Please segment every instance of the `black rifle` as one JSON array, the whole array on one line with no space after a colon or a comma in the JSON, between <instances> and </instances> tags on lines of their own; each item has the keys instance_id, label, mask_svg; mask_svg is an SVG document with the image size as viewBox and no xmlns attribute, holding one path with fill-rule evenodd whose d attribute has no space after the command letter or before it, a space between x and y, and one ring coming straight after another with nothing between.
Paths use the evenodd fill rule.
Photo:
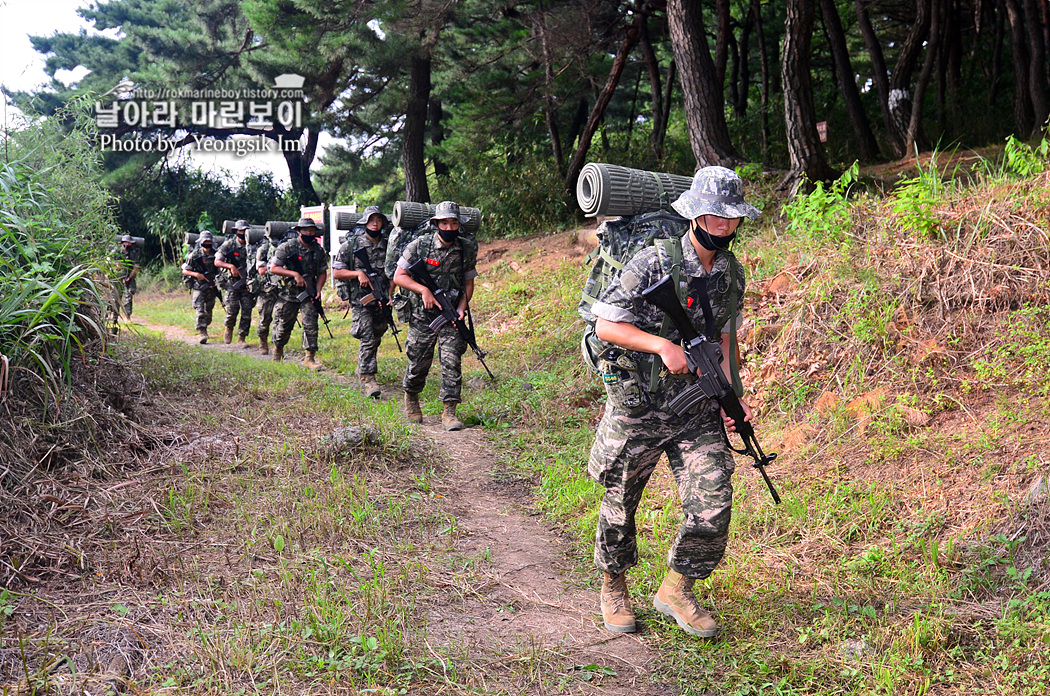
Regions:
<instances>
[{"instance_id":1,"label":"black rifle","mask_svg":"<svg viewBox=\"0 0 1050 696\"><path fill-rule=\"evenodd\" d=\"M477 346L472 316L468 305L465 316L466 321L460 320L456 309L447 293L436 285L426 266L426 262L421 259L409 266L407 271L415 280L424 286L433 294L439 305L441 314L430 323L429 327L436 332L443 326L450 322L454 325L460 335L471 348L494 383L496 379L485 363L483 358L488 354Z\"/></svg>"},{"instance_id":2,"label":"black rifle","mask_svg":"<svg viewBox=\"0 0 1050 696\"><path fill-rule=\"evenodd\" d=\"M323 322L331 338L334 340L329 324L330 320L327 317L321 300L317 295L317 277L304 275L303 277L306 282L306 287L296 295L296 302L302 303L311 300L319 316Z\"/></svg>"},{"instance_id":3,"label":"black rifle","mask_svg":"<svg viewBox=\"0 0 1050 696\"><path fill-rule=\"evenodd\" d=\"M753 466L759 470L775 503L779 504L781 500L766 472L765 467L776 459L776 453L765 454L758 442L751 424L745 421L745 413L739 400L720 365L723 357L720 345L697 332L685 312L675 290L675 282L666 274L660 281L642 292L642 298L661 309L672 321L682 338L682 344L690 373L695 376L695 381L669 404L670 410L678 416L684 416L702 399L709 398L717 401L726 415L734 421L735 428L743 443L743 449L733 448L722 422L723 432L728 446L735 452L750 456L754 461Z\"/></svg>"},{"instance_id":4,"label":"black rifle","mask_svg":"<svg viewBox=\"0 0 1050 696\"><path fill-rule=\"evenodd\" d=\"M395 324L391 305L389 298L389 289L384 277L372 266L366 249L361 248L354 251L353 254L361 264L370 284L370 294L362 297L361 302L365 305L375 301L379 303L381 317L388 323L400 353L403 352L398 339L399 331Z\"/></svg>"},{"instance_id":5,"label":"black rifle","mask_svg":"<svg viewBox=\"0 0 1050 696\"><path fill-rule=\"evenodd\" d=\"M247 285L248 280L247 259L247 246L243 252L246 257L243 264L234 266L238 269L239 276L235 278L231 275L228 290L232 292L236 292L244 289Z\"/></svg>"},{"instance_id":6,"label":"black rifle","mask_svg":"<svg viewBox=\"0 0 1050 696\"><path fill-rule=\"evenodd\" d=\"M206 275L204 281L199 280L195 280L194 289L201 291L204 291L210 288L214 290L219 301L225 311L223 296L214 279L208 279Z\"/></svg>"}]
</instances>

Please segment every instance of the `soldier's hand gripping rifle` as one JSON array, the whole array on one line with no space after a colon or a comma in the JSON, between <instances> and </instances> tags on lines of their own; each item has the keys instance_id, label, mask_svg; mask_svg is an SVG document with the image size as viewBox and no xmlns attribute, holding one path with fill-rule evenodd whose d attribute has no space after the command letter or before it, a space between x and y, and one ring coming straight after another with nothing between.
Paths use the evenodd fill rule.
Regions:
<instances>
[{"instance_id":1,"label":"soldier's hand gripping rifle","mask_svg":"<svg viewBox=\"0 0 1050 696\"><path fill-rule=\"evenodd\" d=\"M317 276L303 275L306 285L297 295L295 300L301 304L307 301L312 302L317 312L319 317L323 322L330 337L334 340L329 324L330 320L327 317L321 300L318 296L317 287Z\"/></svg>"},{"instance_id":2,"label":"soldier's hand gripping rifle","mask_svg":"<svg viewBox=\"0 0 1050 696\"><path fill-rule=\"evenodd\" d=\"M370 294L362 297L361 302L366 305L374 301L379 303L381 317L386 321L390 328L399 352L403 352L398 339L399 330L395 324L391 305L388 294L389 290L384 278L375 270L365 249L361 248L355 250L353 254L361 264L370 284Z\"/></svg>"},{"instance_id":3,"label":"soldier's hand gripping rifle","mask_svg":"<svg viewBox=\"0 0 1050 696\"><path fill-rule=\"evenodd\" d=\"M495 377L484 362L484 357L488 354L477 346L472 316L468 305L465 316L465 322L459 319L458 312L447 293L436 285L427 268L424 260L420 259L408 267L407 271L414 279L425 287L433 294L439 305L441 314L430 323L429 327L436 332L447 323L451 322L455 327L460 335L473 351L492 381L496 381Z\"/></svg>"},{"instance_id":4,"label":"soldier's hand gripping rifle","mask_svg":"<svg viewBox=\"0 0 1050 696\"><path fill-rule=\"evenodd\" d=\"M235 265L239 274L235 279L231 276L228 288L228 290L232 292L237 292L247 287L248 278L247 261L246 257L242 265Z\"/></svg>"},{"instance_id":5,"label":"soldier's hand gripping rifle","mask_svg":"<svg viewBox=\"0 0 1050 696\"><path fill-rule=\"evenodd\" d=\"M214 279L209 280L205 275L205 280L195 280L194 289L201 291L212 289L214 290L221 306L222 306L225 312L224 298Z\"/></svg>"},{"instance_id":6,"label":"soldier's hand gripping rifle","mask_svg":"<svg viewBox=\"0 0 1050 696\"><path fill-rule=\"evenodd\" d=\"M734 421L734 426L743 443L743 449L733 447L722 423L727 445L735 452L750 456L754 461L753 466L759 470L775 503L779 504L781 500L766 472L765 467L776 459L776 453L765 454L758 442L751 424L745 420L745 413L740 401L720 366L723 357L720 345L697 333L683 308L674 287L674 281L666 274L660 281L642 292L643 298L663 311L671 320L680 334L688 368L696 380L669 404L670 410L679 416L685 416L701 399L708 398L716 400L726 415Z\"/></svg>"}]
</instances>

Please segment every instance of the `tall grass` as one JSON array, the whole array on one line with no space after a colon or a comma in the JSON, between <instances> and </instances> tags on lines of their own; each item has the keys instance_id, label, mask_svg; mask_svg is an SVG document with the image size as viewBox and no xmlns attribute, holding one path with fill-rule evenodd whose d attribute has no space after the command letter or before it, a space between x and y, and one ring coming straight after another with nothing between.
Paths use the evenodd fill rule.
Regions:
<instances>
[{"instance_id":1,"label":"tall grass","mask_svg":"<svg viewBox=\"0 0 1050 696\"><path fill-rule=\"evenodd\" d=\"M92 343L104 338L101 291L96 279L103 271L114 228L109 196L98 184L101 157L92 144L92 126L85 111L76 105L59 118L22 124L15 130L3 133L0 145L3 160L0 164L0 351L12 361L13 389L46 394L42 404L59 403L64 385L70 385L72 364L78 355L83 359Z\"/></svg>"}]
</instances>

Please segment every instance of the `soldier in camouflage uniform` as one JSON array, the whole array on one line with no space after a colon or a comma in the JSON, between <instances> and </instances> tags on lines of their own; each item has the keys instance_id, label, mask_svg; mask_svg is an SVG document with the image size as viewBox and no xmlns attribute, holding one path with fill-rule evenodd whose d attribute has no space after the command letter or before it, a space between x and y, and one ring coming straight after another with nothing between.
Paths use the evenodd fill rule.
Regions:
<instances>
[{"instance_id":1,"label":"soldier in camouflage uniform","mask_svg":"<svg viewBox=\"0 0 1050 696\"><path fill-rule=\"evenodd\" d=\"M119 270L119 278L115 279L110 282L113 292L110 315L114 326L119 318L119 308L122 307L127 318L130 319L133 309L133 297L137 290L136 277L140 269L140 252L131 235L124 234L121 238L119 248L115 250L115 257L116 265Z\"/></svg>"},{"instance_id":2,"label":"soldier in camouflage uniform","mask_svg":"<svg viewBox=\"0 0 1050 696\"><path fill-rule=\"evenodd\" d=\"M319 242L318 237L322 232L321 226L306 217L300 219L294 229L298 232L297 237L284 242L275 251L269 265L270 272L282 277L278 300L274 309L276 324L274 330L274 361L283 361L284 347L289 339L297 317L301 314L303 330L303 347L306 353L304 365L312 370L321 367L315 358L318 345L318 312L313 300L319 300L327 278L328 254Z\"/></svg>"},{"instance_id":3,"label":"soldier in camouflage uniform","mask_svg":"<svg viewBox=\"0 0 1050 696\"><path fill-rule=\"evenodd\" d=\"M279 296L279 286L268 270L270 260L279 245L279 239L271 240L268 235L262 239L256 249L254 263L257 270L257 308L258 320L256 329L260 342L260 352L264 355L269 354L269 345L268 341L274 308Z\"/></svg>"},{"instance_id":4,"label":"soldier in camouflage uniform","mask_svg":"<svg viewBox=\"0 0 1050 696\"><path fill-rule=\"evenodd\" d=\"M217 272L215 264L214 239L210 231L201 231L198 240L198 247L191 251L182 267L182 275L195 278L192 295L192 305L196 313L196 329L200 337L199 343L206 344L208 340L208 327L211 323L213 310L218 290L215 283Z\"/></svg>"},{"instance_id":5,"label":"soldier in camouflage uniform","mask_svg":"<svg viewBox=\"0 0 1050 696\"><path fill-rule=\"evenodd\" d=\"M405 393L405 415L410 420L421 424L422 414L418 399L433 361L434 349L438 346L442 377L439 399L443 402L442 424L445 430L454 431L463 429L464 425L456 416L456 408L461 399L461 360L467 346L451 321L435 332L428 326L441 312L433 294L409 275L406 269L422 258L429 266L429 271L438 287L448 292L462 320L473 293L476 275L477 244L472 236L459 236L460 228L465 219L460 217L458 205L450 200L438 204L431 222L437 228L435 232L427 233L409 243L398 262L392 282L414 294L405 349L409 362L403 382Z\"/></svg>"},{"instance_id":6,"label":"soldier in camouflage uniform","mask_svg":"<svg viewBox=\"0 0 1050 696\"><path fill-rule=\"evenodd\" d=\"M666 338L660 337L663 311L644 301L641 293L671 271L669 262L654 245L635 254L620 275L593 306L597 337L610 346L597 361L609 396L589 458L589 473L606 488L596 532L595 563L605 576L600 600L605 628L615 632L634 632L635 620L627 594L625 572L637 563L635 513L643 492L661 454L666 454L682 500L684 521L668 552L669 571L654 599L654 608L671 617L692 636L714 637L718 625L698 603L692 590L695 580L709 577L724 555L730 523L734 461L719 427L720 407L712 400L702 400L687 417L676 417L667 406L690 382L680 337L672 325ZM744 202L742 181L735 172L721 167L707 167L697 172L691 188L671 205L690 222L690 232L683 238L679 289L688 315L700 334L720 335L723 355L730 355L729 322L739 325L742 320L738 310L730 317L731 293L738 309L744 290L744 270L728 248L743 217L756 218L760 211ZM649 364L659 358L664 367L651 389ZM714 325L707 328L702 309L705 295L709 299ZM732 420L722 416L729 431L735 428ZM748 421L751 409L741 400ZM727 359L721 367L729 372Z\"/></svg>"},{"instance_id":7,"label":"soldier in camouflage uniform","mask_svg":"<svg viewBox=\"0 0 1050 696\"><path fill-rule=\"evenodd\" d=\"M367 294L370 301L370 282L362 264L353 254L359 249L366 249L372 268L383 276L387 247L386 229L389 221L377 206L368 206L357 224L341 245L333 261L333 277L351 305L352 315L351 335L360 340L358 370L365 393L372 398L379 398L382 389L376 379L377 367L377 354L381 339L388 327L378 303L373 300L368 305L362 304L361 297ZM392 286L388 284L386 290L389 298Z\"/></svg>"},{"instance_id":8,"label":"soldier in camouflage uniform","mask_svg":"<svg viewBox=\"0 0 1050 696\"><path fill-rule=\"evenodd\" d=\"M215 265L222 270L219 281L226 293L224 298L225 322L224 343L231 344L234 327L238 325L239 317L237 346L246 347L246 339L251 327L251 313L255 302L255 298L248 283L249 250L246 237L250 226L246 220L237 220L233 227L235 234L221 245L215 257Z\"/></svg>"}]
</instances>

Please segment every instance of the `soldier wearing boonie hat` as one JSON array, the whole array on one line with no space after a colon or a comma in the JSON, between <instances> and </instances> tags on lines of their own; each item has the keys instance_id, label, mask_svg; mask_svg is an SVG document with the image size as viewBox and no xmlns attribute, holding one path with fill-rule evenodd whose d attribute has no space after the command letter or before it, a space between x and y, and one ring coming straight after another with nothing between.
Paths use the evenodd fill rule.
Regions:
<instances>
[{"instance_id":1,"label":"soldier wearing boonie hat","mask_svg":"<svg viewBox=\"0 0 1050 696\"><path fill-rule=\"evenodd\" d=\"M623 633L635 631L635 619L628 595L625 572L638 562L634 516L646 485L661 455L665 453L683 504L683 523L667 554L670 569L653 600L654 607L693 636L713 637L719 628L709 613L700 606L692 590L695 580L709 577L724 555L730 522L734 460L721 433L720 416L731 431L734 422L721 416L718 402L704 399L685 418L674 415L668 404L688 385L686 360L676 329L661 335L664 312L643 300L641 293L669 273L668 260L655 245L639 251L594 305L596 336L612 346L599 361L608 398L589 458L588 472L605 487L596 534L595 563L604 574L600 603L606 629ZM724 356L738 348L730 338L742 321L739 309L744 290L744 269L728 249L743 218L755 219L761 212L744 200L742 180L734 171L721 167L705 167L695 174L692 185L671 206L690 221L690 231L682 238L679 280L686 313L699 333L720 337ZM649 384L651 371L638 368L655 355L663 362L656 384ZM703 304L710 307L712 326L705 322ZM740 400L749 421L751 408Z\"/></svg>"},{"instance_id":2,"label":"soldier wearing boonie hat","mask_svg":"<svg viewBox=\"0 0 1050 696\"><path fill-rule=\"evenodd\" d=\"M411 315L405 349L409 362L403 381L406 417L413 422L422 422L422 413L417 396L423 389L437 347L441 369L441 387L438 398L443 402L442 425L445 430L458 431L465 426L455 413L461 398L462 369L461 363L467 344L450 321L435 332L428 326L441 312L432 293L411 277L407 270L412 264L422 259L428 264L428 270L438 287L446 291L458 308L460 319L464 317L469 302L473 294L476 275L477 243L472 236L460 236L460 226L467 219L460 215L459 205L452 201L444 201L438 204L430 222L437 230L424 234L408 244L397 263L393 282L412 293Z\"/></svg>"},{"instance_id":3,"label":"soldier wearing boonie hat","mask_svg":"<svg viewBox=\"0 0 1050 696\"><path fill-rule=\"evenodd\" d=\"M315 358L318 347L318 312L313 300L319 299L327 278L328 254L318 241L318 236L323 233L323 226L308 217L301 217L294 228L299 234L294 238L283 242L274 253L269 267L271 273L283 277L278 300L274 308L275 322L273 340L275 361L283 361L284 347L290 337L292 329L300 312L303 331L304 365L311 369L318 369L320 365Z\"/></svg>"},{"instance_id":4,"label":"soldier wearing boonie hat","mask_svg":"<svg viewBox=\"0 0 1050 696\"><path fill-rule=\"evenodd\" d=\"M196 314L196 329L200 338L199 343L206 344L209 338L207 329L212 320L215 301L218 292L215 283L217 272L215 261L214 238L210 231L205 230L199 233L197 247L191 251L182 267L182 275L195 278L191 301Z\"/></svg>"},{"instance_id":5,"label":"soldier wearing boonie hat","mask_svg":"<svg viewBox=\"0 0 1050 696\"><path fill-rule=\"evenodd\" d=\"M114 327L119 317L118 307L122 307L126 317L130 320L133 309L133 298L137 290L136 276L140 269L140 252L132 236L128 234L123 234L120 239L120 246L115 250L114 257L121 276L110 283L113 291L113 296L111 300L110 315Z\"/></svg>"},{"instance_id":6,"label":"soldier wearing boonie hat","mask_svg":"<svg viewBox=\"0 0 1050 696\"><path fill-rule=\"evenodd\" d=\"M385 278L384 268L387 250L389 221L378 206L367 206L355 227L342 243L333 260L333 277L343 296L349 301L352 311L351 335L360 341L357 371L365 394L373 398L381 397L381 389L376 377L378 369L377 354L381 339L388 327L378 303L361 304L362 297L371 292L369 279L364 270L364 265L353 253L359 249L364 249L374 270ZM386 277L388 298L392 286Z\"/></svg>"},{"instance_id":7,"label":"soldier wearing boonie hat","mask_svg":"<svg viewBox=\"0 0 1050 696\"><path fill-rule=\"evenodd\" d=\"M238 346L246 347L246 339L251 328L251 316L255 303L255 297L248 283L248 267L251 262L247 236L250 224L244 219L235 221L233 227L234 235L226 240L219 248L216 254L215 265L226 272L220 275L220 281L225 281L224 289L225 329L223 340L225 344L231 344L234 328L238 329Z\"/></svg>"}]
</instances>

